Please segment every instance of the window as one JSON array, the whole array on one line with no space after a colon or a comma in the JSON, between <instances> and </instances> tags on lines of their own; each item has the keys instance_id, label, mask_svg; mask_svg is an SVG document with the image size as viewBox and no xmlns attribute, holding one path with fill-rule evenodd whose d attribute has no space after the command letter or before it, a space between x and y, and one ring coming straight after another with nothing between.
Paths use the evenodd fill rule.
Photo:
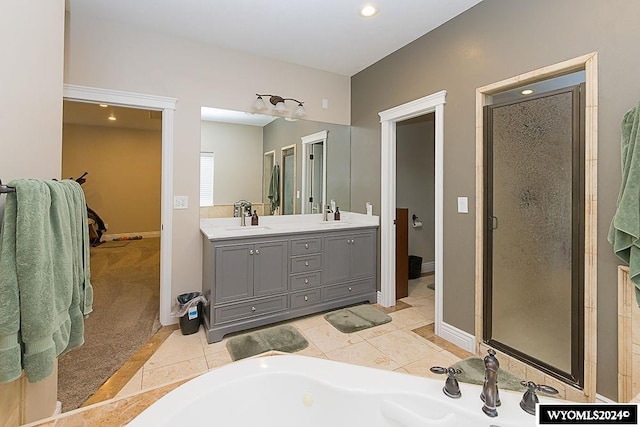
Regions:
<instances>
[{"instance_id":1,"label":"window","mask_svg":"<svg viewBox=\"0 0 640 427\"><path fill-rule=\"evenodd\" d=\"M209 152L200 152L200 207L213 206L213 188L214 154Z\"/></svg>"}]
</instances>

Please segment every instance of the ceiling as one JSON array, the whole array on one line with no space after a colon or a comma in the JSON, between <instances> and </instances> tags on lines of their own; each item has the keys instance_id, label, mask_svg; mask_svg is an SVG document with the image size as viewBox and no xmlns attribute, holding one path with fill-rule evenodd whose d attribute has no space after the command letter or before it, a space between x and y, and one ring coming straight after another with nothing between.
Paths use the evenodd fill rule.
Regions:
<instances>
[{"instance_id":1,"label":"ceiling","mask_svg":"<svg viewBox=\"0 0 640 427\"><path fill-rule=\"evenodd\" d=\"M477 4L482 0L373 0L369 3L378 7L378 13L369 19L359 16L359 9L367 0L97 0L67 0L67 10L74 16L90 15L103 19L130 24L152 31L195 40L234 50L349 76L355 74Z\"/></svg>"}]
</instances>

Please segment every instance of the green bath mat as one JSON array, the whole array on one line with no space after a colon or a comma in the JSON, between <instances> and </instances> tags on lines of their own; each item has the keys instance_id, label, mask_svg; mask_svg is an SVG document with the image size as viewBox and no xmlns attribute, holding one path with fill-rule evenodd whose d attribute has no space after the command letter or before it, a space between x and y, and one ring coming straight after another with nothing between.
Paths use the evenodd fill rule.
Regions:
<instances>
[{"instance_id":1,"label":"green bath mat","mask_svg":"<svg viewBox=\"0 0 640 427\"><path fill-rule=\"evenodd\" d=\"M361 305L350 307L328 313L324 317L330 324L343 333L351 333L390 322L392 318L386 314L369 305Z\"/></svg>"},{"instance_id":2,"label":"green bath mat","mask_svg":"<svg viewBox=\"0 0 640 427\"><path fill-rule=\"evenodd\" d=\"M295 327L288 325L282 325L245 334L229 339L226 345L232 359L235 361L273 350L292 353L302 350L308 346L308 342L298 331Z\"/></svg>"},{"instance_id":3,"label":"green bath mat","mask_svg":"<svg viewBox=\"0 0 640 427\"><path fill-rule=\"evenodd\" d=\"M482 358L478 357L471 357L455 363L452 367L462 370L462 372L455 377L461 382L482 385L484 384L484 362ZM501 368L498 369L498 385L499 389L503 389L517 391L524 391L527 389L519 383L524 380L518 377L512 373Z\"/></svg>"}]
</instances>

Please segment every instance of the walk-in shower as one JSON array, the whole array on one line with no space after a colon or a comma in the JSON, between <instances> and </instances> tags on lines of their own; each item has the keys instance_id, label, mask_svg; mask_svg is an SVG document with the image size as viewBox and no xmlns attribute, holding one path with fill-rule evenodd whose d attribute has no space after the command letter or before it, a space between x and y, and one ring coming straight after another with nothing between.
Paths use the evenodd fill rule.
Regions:
<instances>
[{"instance_id":1,"label":"walk-in shower","mask_svg":"<svg viewBox=\"0 0 640 427\"><path fill-rule=\"evenodd\" d=\"M532 87L524 87L494 96L493 102L484 109L485 198L484 287L483 339L490 345L567 382L582 386L584 378L583 348L584 344L584 142L584 89L582 72L533 85L533 93L522 92Z\"/></svg>"}]
</instances>

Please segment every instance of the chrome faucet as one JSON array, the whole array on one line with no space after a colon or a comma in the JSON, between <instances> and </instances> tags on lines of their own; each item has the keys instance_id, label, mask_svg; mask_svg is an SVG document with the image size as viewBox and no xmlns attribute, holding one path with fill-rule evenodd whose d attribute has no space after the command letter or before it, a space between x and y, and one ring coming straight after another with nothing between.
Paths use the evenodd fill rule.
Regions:
<instances>
[{"instance_id":1,"label":"chrome faucet","mask_svg":"<svg viewBox=\"0 0 640 427\"><path fill-rule=\"evenodd\" d=\"M323 221L328 221L328 214L333 213L328 205L324 211L323 216Z\"/></svg>"},{"instance_id":2,"label":"chrome faucet","mask_svg":"<svg viewBox=\"0 0 640 427\"><path fill-rule=\"evenodd\" d=\"M480 397L484 404L482 408L483 412L490 417L496 417L498 413L495 407L500 406L500 401L498 391L498 376L499 362L495 356L496 354L492 348L488 350L489 355L484 357L485 373L485 379L482 391Z\"/></svg>"}]
</instances>

